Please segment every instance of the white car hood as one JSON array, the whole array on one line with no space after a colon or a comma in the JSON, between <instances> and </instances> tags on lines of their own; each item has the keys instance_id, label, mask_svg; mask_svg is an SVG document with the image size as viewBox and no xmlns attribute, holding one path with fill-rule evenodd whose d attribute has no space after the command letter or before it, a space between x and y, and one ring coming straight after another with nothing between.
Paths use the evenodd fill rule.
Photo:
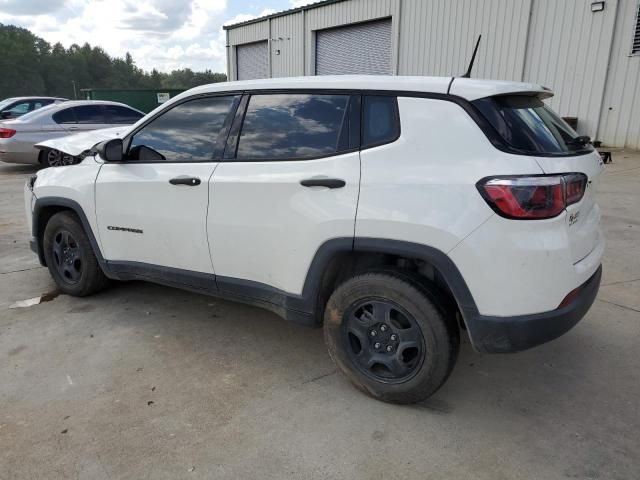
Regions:
<instances>
[{"instance_id":1,"label":"white car hood","mask_svg":"<svg viewBox=\"0 0 640 480\"><path fill-rule=\"evenodd\" d=\"M130 130L131 125L126 126L94 130L45 141L34 145L39 149L55 149L72 156L77 156L90 149L99 143L108 140L122 137Z\"/></svg>"}]
</instances>

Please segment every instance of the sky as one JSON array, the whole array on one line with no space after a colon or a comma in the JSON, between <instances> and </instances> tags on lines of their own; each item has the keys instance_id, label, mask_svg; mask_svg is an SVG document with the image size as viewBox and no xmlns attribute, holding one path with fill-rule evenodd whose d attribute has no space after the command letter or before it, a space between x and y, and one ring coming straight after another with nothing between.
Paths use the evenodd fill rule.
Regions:
<instances>
[{"instance_id":1,"label":"sky","mask_svg":"<svg viewBox=\"0 0 640 480\"><path fill-rule=\"evenodd\" d=\"M242 21L313 2L315 0L0 0L0 23L24 27L53 44L60 41L66 48L75 43L81 45L86 42L101 47L112 56L124 57L126 52L130 52L137 66L147 70L155 69L166 72L182 68L190 68L196 71L209 69L218 72L226 72L225 36L222 29L223 25Z\"/></svg>"}]
</instances>

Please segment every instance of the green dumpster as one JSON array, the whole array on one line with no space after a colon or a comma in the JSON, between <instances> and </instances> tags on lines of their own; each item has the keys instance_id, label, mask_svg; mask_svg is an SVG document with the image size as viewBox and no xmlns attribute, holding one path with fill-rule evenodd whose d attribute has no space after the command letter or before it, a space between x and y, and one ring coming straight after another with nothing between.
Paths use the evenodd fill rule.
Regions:
<instances>
[{"instance_id":1,"label":"green dumpster","mask_svg":"<svg viewBox=\"0 0 640 480\"><path fill-rule=\"evenodd\" d=\"M103 100L120 102L147 113L151 111L163 103L184 91L179 89L168 89L148 90L144 89L128 90L104 89L81 89L83 99L90 100Z\"/></svg>"}]
</instances>

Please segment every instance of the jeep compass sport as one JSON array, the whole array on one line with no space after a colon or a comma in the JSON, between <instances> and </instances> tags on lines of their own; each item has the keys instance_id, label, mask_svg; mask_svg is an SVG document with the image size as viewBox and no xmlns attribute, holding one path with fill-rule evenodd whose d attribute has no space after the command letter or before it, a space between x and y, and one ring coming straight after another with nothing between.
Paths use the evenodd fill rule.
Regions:
<instances>
[{"instance_id":1,"label":"jeep compass sport","mask_svg":"<svg viewBox=\"0 0 640 480\"><path fill-rule=\"evenodd\" d=\"M262 306L289 320L311 326L322 326L331 358L354 385L371 396L388 402L411 403L429 397L445 382L456 361L461 333L468 334L473 347L480 352L517 352L551 340L571 329L588 311L599 288L604 244L594 190L603 165L586 137L580 137L543 102L553 94L539 85L457 78L346 76L262 80L216 84L195 88L167 102L112 140L89 133L45 142L38 146L83 159L79 164L41 170L25 187L26 208L32 230L31 246L66 295L85 296L103 289L110 280L146 280Z\"/></svg>"}]
</instances>

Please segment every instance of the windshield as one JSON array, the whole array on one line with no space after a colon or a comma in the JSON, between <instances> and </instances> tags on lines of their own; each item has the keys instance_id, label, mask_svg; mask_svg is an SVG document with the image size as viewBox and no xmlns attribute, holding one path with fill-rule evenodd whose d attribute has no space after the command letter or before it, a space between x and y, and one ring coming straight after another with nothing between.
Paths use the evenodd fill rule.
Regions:
<instances>
[{"instance_id":1,"label":"windshield","mask_svg":"<svg viewBox=\"0 0 640 480\"><path fill-rule=\"evenodd\" d=\"M40 108L36 109L21 116L20 116L19 120L23 121L27 121L34 117L42 115L45 112L49 110L55 109L59 104L53 103L52 104L46 105Z\"/></svg>"},{"instance_id":2,"label":"windshield","mask_svg":"<svg viewBox=\"0 0 640 480\"><path fill-rule=\"evenodd\" d=\"M593 150L586 137L580 137L567 123L535 96L511 95L485 98L472 102L496 130L505 142L514 148L525 153L560 155L566 154L587 153Z\"/></svg>"},{"instance_id":3,"label":"windshield","mask_svg":"<svg viewBox=\"0 0 640 480\"><path fill-rule=\"evenodd\" d=\"M13 103L14 99L12 98L8 98L1 101L0 102L0 111L4 110L4 108L12 103Z\"/></svg>"}]
</instances>

